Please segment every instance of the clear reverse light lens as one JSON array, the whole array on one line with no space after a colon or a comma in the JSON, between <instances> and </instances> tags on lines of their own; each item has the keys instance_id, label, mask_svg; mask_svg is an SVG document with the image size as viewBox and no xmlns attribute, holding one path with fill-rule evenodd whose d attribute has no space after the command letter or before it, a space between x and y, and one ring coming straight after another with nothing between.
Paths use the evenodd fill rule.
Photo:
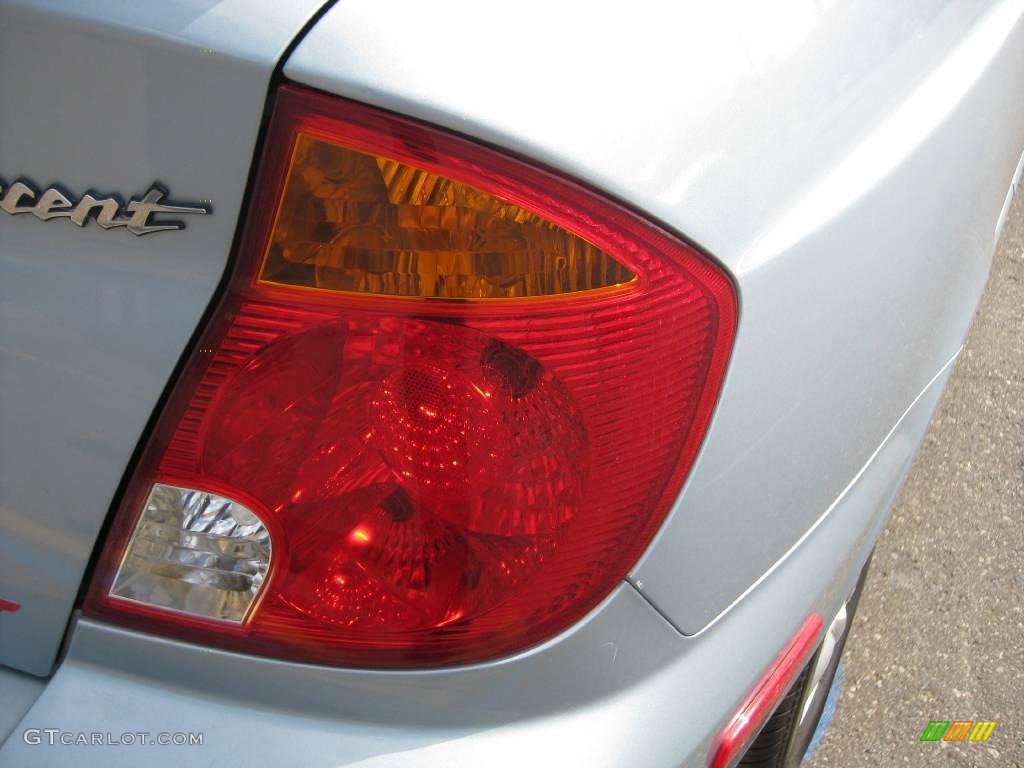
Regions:
<instances>
[{"instance_id":1,"label":"clear reverse light lens","mask_svg":"<svg viewBox=\"0 0 1024 768\"><path fill-rule=\"evenodd\" d=\"M263 523L251 510L239 503L211 493L157 483L153 487L131 538L111 591L113 596L204 617L235 622L242 622L260 591L269 566L271 549L269 533Z\"/></svg>"}]
</instances>

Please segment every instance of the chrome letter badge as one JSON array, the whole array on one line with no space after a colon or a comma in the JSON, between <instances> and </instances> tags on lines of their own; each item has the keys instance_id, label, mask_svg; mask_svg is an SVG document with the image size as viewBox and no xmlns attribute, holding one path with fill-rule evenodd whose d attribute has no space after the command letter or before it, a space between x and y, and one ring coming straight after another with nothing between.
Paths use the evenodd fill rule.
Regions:
<instances>
[{"instance_id":1,"label":"chrome letter badge","mask_svg":"<svg viewBox=\"0 0 1024 768\"><path fill-rule=\"evenodd\" d=\"M93 215L97 224L104 229L123 228L137 236L163 231L184 229L183 221L151 219L156 214L208 214L213 209L208 205L167 205L159 203L167 194L166 188L154 183L140 199L132 198L125 207L118 195L97 196L89 192L76 200L58 185L53 185L39 192L26 180L19 180L7 186L0 179L0 209L12 215L31 214L43 221L65 217L82 228Z\"/></svg>"}]
</instances>

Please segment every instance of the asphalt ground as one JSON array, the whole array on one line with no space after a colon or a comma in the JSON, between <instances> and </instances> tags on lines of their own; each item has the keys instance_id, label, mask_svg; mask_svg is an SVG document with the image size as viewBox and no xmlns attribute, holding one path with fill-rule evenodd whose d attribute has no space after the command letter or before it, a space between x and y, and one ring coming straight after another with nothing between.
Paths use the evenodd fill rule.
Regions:
<instances>
[{"instance_id":1,"label":"asphalt ground","mask_svg":"<svg viewBox=\"0 0 1024 768\"><path fill-rule=\"evenodd\" d=\"M846 648L844 677L836 714L809 766L845 768L907 766L1024 766L1024 193L1018 195L1002 234L987 287L966 344L906 484L880 540ZM930 720L994 720L998 724L987 743L919 741Z\"/></svg>"}]
</instances>

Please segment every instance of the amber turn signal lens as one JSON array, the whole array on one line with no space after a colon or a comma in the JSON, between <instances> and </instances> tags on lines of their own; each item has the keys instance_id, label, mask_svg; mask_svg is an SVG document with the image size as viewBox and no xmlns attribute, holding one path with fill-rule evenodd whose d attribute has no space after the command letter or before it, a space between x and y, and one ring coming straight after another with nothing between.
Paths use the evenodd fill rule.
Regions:
<instances>
[{"instance_id":1,"label":"amber turn signal lens","mask_svg":"<svg viewBox=\"0 0 1024 768\"><path fill-rule=\"evenodd\" d=\"M593 245L536 214L470 186L389 158L367 154L304 134L298 134L284 192L260 276L262 282L348 292L440 299L497 299L539 297L614 288L633 281L637 275Z\"/></svg>"}]
</instances>

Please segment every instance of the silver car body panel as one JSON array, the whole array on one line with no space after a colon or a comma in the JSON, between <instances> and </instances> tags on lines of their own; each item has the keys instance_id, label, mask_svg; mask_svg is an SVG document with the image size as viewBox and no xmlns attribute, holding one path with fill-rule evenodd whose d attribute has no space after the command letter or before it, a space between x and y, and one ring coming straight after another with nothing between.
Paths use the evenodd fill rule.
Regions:
<instances>
[{"instance_id":1,"label":"silver car body panel","mask_svg":"<svg viewBox=\"0 0 1024 768\"><path fill-rule=\"evenodd\" d=\"M910 402L961 345L988 275L998 217L1024 141L1024 0L982 3L929 0L876 4L798 0L665 3L641 0L628 7L526 0L498 22L491 7L461 0L416 6L397 0L348 0L332 9L301 43L284 68L294 80L450 127L556 167L630 203L694 240L733 272L740 292L740 324L727 380L701 455L667 523L630 578L684 634L700 632L773 566L837 500Z\"/></svg>"},{"instance_id":2,"label":"silver car body panel","mask_svg":"<svg viewBox=\"0 0 1024 768\"><path fill-rule=\"evenodd\" d=\"M223 274L234 235L272 71L286 47L321 4L320 0L254 3L210 0L148 3L101 2L4 2L0 2L0 175L6 187L22 175L41 189L57 182L77 197L87 191L142 195L154 180L164 181L180 200L212 201L213 215L191 217L185 230L133 237L122 230L0 214L0 598L20 603L18 612L0 614L0 663L38 674L50 672L96 539L132 453L173 370Z\"/></svg>"}]
</instances>

